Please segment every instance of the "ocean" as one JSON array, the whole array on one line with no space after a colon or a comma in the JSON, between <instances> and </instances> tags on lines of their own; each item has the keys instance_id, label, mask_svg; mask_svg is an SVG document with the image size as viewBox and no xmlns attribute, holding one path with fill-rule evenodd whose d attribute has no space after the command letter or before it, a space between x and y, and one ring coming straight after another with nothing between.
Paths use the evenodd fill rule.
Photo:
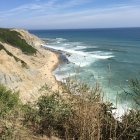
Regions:
<instances>
[{"instance_id":1,"label":"ocean","mask_svg":"<svg viewBox=\"0 0 140 140\"><path fill-rule=\"evenodd\" d=\"M140 28L111 28L109 29L74 29L52 30L30 30L30 32L45 40L46 40L46 47L52 48L58 50L66 52L65 55L69 61L69 63L61 63L58 67L54 72L54 74L59 81L64 81L64 79L68 77L75 78L92 86L97 82L101 85L104 96L104 100L109 101L114 103L115 106L117 100L117 107L123 110L130 108L133 108L134 104L132 96L127 96L123 89L128 90L127 86L128 88L129 79L139 77L140 69Z\"/></svg>"}]
</instances>

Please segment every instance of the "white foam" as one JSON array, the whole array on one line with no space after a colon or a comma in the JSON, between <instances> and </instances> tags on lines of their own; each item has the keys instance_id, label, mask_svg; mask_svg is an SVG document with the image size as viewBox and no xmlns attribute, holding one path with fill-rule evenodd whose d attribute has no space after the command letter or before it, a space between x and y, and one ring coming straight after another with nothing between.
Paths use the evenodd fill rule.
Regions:
<instances>
[{"instance_id":1,"label":"white foam","mask_svg":"<svg viewBox=\"0 0 140 140\"><path fill-rule=\"evenodd\" d=\"M92 53L87 52L83 52L79 50L74 50L74 48L69 49L63 46L57 46L47 45L43 45L46 47L53 49L64 51L67 53L70 53L71 54L67 59L71 62L78 66L82 67L90 65L90 64L95 62L96 61L100 59L107 59L115 56L112 55L112 53L98 51L90 52ZM84 47L85 49L85 46L78 46L79 48L82 47L80 48Z\"/></svg>"},{"instance_id":2,"label":"white foam","mask_svg":"<svg viewBox=\"0 0 140 140\"><path fill-rule=\"evenodd\" d=\"M69 46L71 44L67 43L62 44L65 46Z\"/></svg>"},{"instance_id":3,"label":"white foam","mask_svg":"<svg viewBox=\"0 0 140 140\"><path fill-rule=\"evenodd\" d=\"M80 46L75 46L77 47L73 49L77 50L80 49L81 50L82 49L86 49L88 47L86 46L82 46L78 45Z\"/></svg>"},{"instance_id":4,"label":"white foam","mask_svg":"<svg viewBox=\"0 0 140 140\"><path fill-rule=\"evenodd\" d=\"M113 55L103 56L105 55L95 55L92 57L99 59L106 59L114 57Z\"/></svg>"},{"instance_id":5,"label":"white foam","mask_svg":"<svg viewBox=\"0 0 140 140\"><path fill-rule=\"evenodd\" d=\"M71 49L67 49L66 51L72 54L77 54L82 56L86 56L87 54L87 53L80 51L73 50Z\"/></svg>"},{"instance_id":6,"label":"white foam","mask_svg":"<svg viewBox=\"0 0 140 140\"><path fill-rule=\"evenodd\" d=\"M54 46L50 45L42 45L45 47L58 50L64 51L68 53L74 54L78 54L84 56L88 55L87 54L81 51L76 51L72 49L68 49L63 47Z\"/></svg>"},{"instance_id":7,"label":"white foam","mask_svg":"<svg viewBox=\"0 0 140 140\"><path fill-rule=\"evenodd\" d=\"M91 46L93 47L89 46L79 45L77 45L75 49L74 47L75 50L80 50L88 48L99 48L96 46Z\"/></svg>"},{"instance_id":8,"label":"white foam","mask_svg":"<svg viewBox=\"0 0 140 140\"><path fill-rule=\"evenodd\" d=\"M58 44L62 42L58 41L57 41Z\"/></svg>"},{"instance_id":9,"label":"white foam","mask_svg":"<svg viewBox=\"0 0 140 140\"><path fill-rule=\"evenodd\" d=\"M83 67L89 65L97 60L95 60L95 59L90 56L86 56L82 54L83 55L72 54L74 55L72 55L68 58L70 62L71 62L78 66ZM81 54L81 53L80 52L80 54Z\"/></svg>"},{"instance_id":10,"label":"white foam","mask_svg":"<svg viewBox=\"0 0 140 140\"><path fill-rule=\"evenodd\" d=\"M81 67L87 66L91 64L92 63L93 63L98 60L101 59L107 59L115 56L111 55L111 53L106 53L102 52L98 53L100 52L96 53L96 52L93 54L91 54L87 52L85 52L73 50L68 49L67 51L71 53L72 55L69 57L68 58L69 61L72 62L77 65Z\"/></svg>"},{"instance_id":11,"label":"white foam","mask_svg":"<svg viewBox=\"0 0 140 140\"><path fill-rule=\"evenodd\" d=\"M106 59L114 57L112 54L113 53L108 52L96 51L89 53L94 55L92 55L92 56L97 59Z\"/></svg>"},{"instance_id":12,"label":"white foam","mask_svg":"<svg viewBox=\"0 0 140 140\"><path fill-rule=\"evenodd\" d=\"M63 42L67 40L63 38L56 38L56 41Z\"/></svg>"}]
</instances>

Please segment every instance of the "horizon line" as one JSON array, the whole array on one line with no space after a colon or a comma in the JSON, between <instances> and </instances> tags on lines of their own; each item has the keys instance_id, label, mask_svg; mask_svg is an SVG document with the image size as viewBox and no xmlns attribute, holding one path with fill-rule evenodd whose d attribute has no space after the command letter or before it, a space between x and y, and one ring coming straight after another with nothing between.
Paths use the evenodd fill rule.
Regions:
<instances>
[{"instance_id":1,"label":"horizon line","mask_svg":"<svg viewBox=\"0 0 140 140\"><path fill-rule=\"evenodd\" d=\"M98 28L51 28L51 29L39 29L39 28L38 29L29 29L29 28L23 28L23 29L27 29L27 30L88 30L89 29L90 30L90 29L122 29L122 28L140 28L140 26L139 27L98 27ZM22 28L21 29L22 29Z\"/></svg>"}]
</instances>

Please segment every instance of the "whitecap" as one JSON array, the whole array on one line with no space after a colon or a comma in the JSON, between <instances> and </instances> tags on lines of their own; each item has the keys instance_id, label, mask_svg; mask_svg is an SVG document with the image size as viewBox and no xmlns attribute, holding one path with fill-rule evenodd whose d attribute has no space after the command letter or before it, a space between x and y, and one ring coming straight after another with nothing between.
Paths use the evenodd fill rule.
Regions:
<instances>
[{"instance_id":1,"label":"whitecap","mask_svg":"<svg viewBox=\"0 0 140 140\"><path fill-rule=\"evenodd\" d=\"M92 57L99 59L108 59L114 57L113 55L107 55L109 56L103 55L95 55Z\"/></svg>"},{"instance_id":2,"label":"whitecap","mask_svg":"<svg viewBox=\"0 0 140 140\"><path fill-rule=\"evenodd\" d=\"M78 50L85 49L87 48L87 46L83 46L77 45L79 46L75 46L77 47L73 49L77 50L80 49Z\"/></svg>"},{"instance_id":3,"label":"whitecap","mask_svg":"<svg viewBox=\"0 0 140 140\"><path fill-rule=\"evenodd\" d=\"M71 44L67 43L62 44L65 46L69 46Z\"/></svg>"},{"instance_id":4,"label":"whitecap","mask_svg":"<svg viewBox=\"0 0 140 140\"><path fill-rule=\"evenodd\" d=\"M106 59L110 58L115 57L111 52L105 52L99 51L96 51L89 53L93 55L91 56L97 59Z\"/></svg>"},{"instance_id":5,"label":"whitecap","mask_svg":"<svg viewBox=\"0 0 140 140\"><path fill-rule=\"evenodd\" d=\"M71 62L78 66L83 67L87 66L91 64L100 59L107 59L115 56L112 55L112 53L105 52L99 51L89 52L85 52L78 50L79 51L72 49L74 48L68 49L66 47L62 46L56 46L48 45L44 45L45 47L57 50L63 51L67 53L70 53L71 54L67 59Z\"/></svg>"},{"instance_id":6,"label":"whitecap","mask_svg":"<svg viewBox=\"0 0 140 140\"><path fill-rule=\"evenodd\" d=\"M63 38L56 38L56 41L63 42L67 40Z\"/></svg>"}]
</instances>

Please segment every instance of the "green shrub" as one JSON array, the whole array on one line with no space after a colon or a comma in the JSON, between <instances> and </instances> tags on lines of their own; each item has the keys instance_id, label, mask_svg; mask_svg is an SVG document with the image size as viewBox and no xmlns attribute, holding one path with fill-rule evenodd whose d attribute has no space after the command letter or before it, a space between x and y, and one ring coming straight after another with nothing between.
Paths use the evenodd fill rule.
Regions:
<instances>
[{"instance_id":1,"label":"green shrub","mask_svg":"<svg viewBox=\"0 0 140 140\"><path fill-rule=\"evenodd\" d=\"M140 136L140 111L138 110L130 110L130 111L125 113L122 117L122 120L123 128L120 134L119 138L121 138L123 140L123 139L132 140L132 139L135 140L139 140Z\"/></svg>"},{"instance_id":2,"label":"green shrub","mask_svg":"<svg viewBox=\"0 0 140 140\"><path fill-rule=\"evenodd\" d=\"M30 138L30 131L25 128L22 123L23 119L24 121L23 117L22 104L19 98L19 96L18 92L14 92L8 89L2 85L0 85L0 139L3 140L15 140L26 139Z\"/></svg>"},{"instance_id":3,"label":"green shrub","mask_svg":"<svg viewBox=\"0 0 140 140\"><path fill-rule=\"evenodd\" d=\"M23 39L21 38L21 34L15 31L12 31L9 29L0 28L0 41L5 42L3 43L7 43L11 45L20 49L21 49L22 52L26 54L34 54L38 51L30 45Z\"/></svg>"},{"instance_id":4,"label":"green shrub","mask_svg":"<svg viewBox=\"0 0 140 140\"><path fill-rule=\"evenodd\" d=\"M38 134L45 135L49 136L54 135L64 136L65 131L65 127L64 125L66 121L70 116L72 112L71 107L67 104L64 101L60 96L59 94L55 93L49 96L43 95L38 99L36 106L36 110L35 108L34 110L28 106L28 110L25 115L26 117L25 123L26 121L26 120L30 121Z\"/></svg>"},{"instance_id":5,"label":"green shrub","mask_svg":"<svg viewBox=\"0 0 140 140\"><path fill-rule=\"evenodd\" d=\"M133 98L136 104L140 107L140 79L131 79L129 83L130 83L129 86L130 91L128 92Z\"/></svg>"},{"instance_id":6,"label":"green shrub","mask_svg":"<svg viewBox=\"0 0 140 140\"><path fill-rule=\"evenodd\" d=\"M19 96L18 92L13 92L2 85L0 85L0 117L1 117L13 109L19 105L20 99L19 101Z\"/></svg>"}]
</instances>

